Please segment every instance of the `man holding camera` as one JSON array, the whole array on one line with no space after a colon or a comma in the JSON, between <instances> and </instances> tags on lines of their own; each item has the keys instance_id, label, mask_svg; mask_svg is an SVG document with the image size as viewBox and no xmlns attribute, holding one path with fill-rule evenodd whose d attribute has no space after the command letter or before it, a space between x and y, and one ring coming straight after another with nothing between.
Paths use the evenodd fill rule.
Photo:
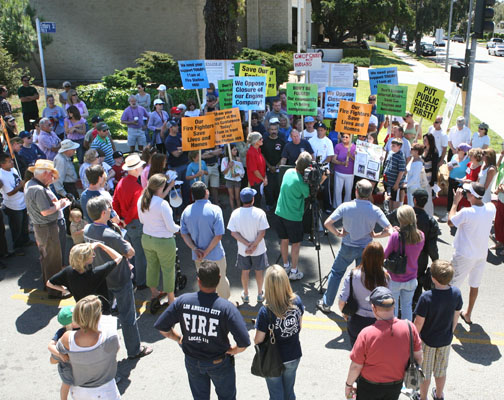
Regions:
<instances>
[{"instance_id":1,"label":"man holding camera","mask_svg":"<svg viewBox=\"0 0 504 400\"><path fill-rule=\"evenodd\" d=\"M337 236L343 238L338 254L335 259L329 276L327 289L322 299L317 302L317 306L323 313L329 313L339 288L340 282L347 268L355 260L357 266L361 263L362 252L369 243L375 238L388 236L392 231L392 227L381 209L370 202L369 198L373 189L372 183L365 179L356 182L356 199L352 201L341 204L325 221L324 226L331 232ZM377 223L384 229L380 234L375 234L374 230ZM340 219L343 223L343 229L336 229L334 225Z\"/></svg>"},{"instance_id":2,"label":"man holding camera","mask_svg":"<svg viewBox=\"0 0 504 400\"><path fill-rule=\"evenodd\" d=\"M310 165L312 158L308 152L303 151L297 159L295 168L290 169L285 172L282 183L275 213L278 217L277 230L278 235L281 240L281 253L285 269L288 274L290 280L299 280L303 278L304 274L298 270L297 266L298 262L300 246L303 239L303 225L302 221L304 213L304 200L310 196L310 190L309 185L305 182L303 177L305 169ZM288 251L289 241L291 244L291 264L289 264L288 257ZM324 182L327 176L323 174L320 184Z\"/></svg>"}]
</instances>

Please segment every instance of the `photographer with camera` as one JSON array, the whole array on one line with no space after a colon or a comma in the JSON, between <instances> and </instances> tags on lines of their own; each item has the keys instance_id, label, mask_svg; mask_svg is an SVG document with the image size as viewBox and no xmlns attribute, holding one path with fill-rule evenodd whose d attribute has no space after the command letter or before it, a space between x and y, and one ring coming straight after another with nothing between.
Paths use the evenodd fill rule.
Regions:
<instances>
[{"instance_id":1,"label":"photographer with camera","mask_svg":"<svg viewBox=\"0 0 504 400\"><path fill-rule=\"evenodd\" d=\"M285 269L288 274L290 280L299 280L303 278L304 274L297 269L300 246L303 239L303 217L305 208L304 205L305 199L310 196L310 185L304 181L305 170L310 166L312 159L311 155L308 152L302 151L296 161L296 167L288 170L284 174L276 209L275 213L278 217L278 222L276 228L279 237L281 241L281 253ZM288 260L288 251L289 241L291 244L291 265ZM320 178L320 185L324 182L327 177L325 174Z\"/></svg>"}]
</instances>

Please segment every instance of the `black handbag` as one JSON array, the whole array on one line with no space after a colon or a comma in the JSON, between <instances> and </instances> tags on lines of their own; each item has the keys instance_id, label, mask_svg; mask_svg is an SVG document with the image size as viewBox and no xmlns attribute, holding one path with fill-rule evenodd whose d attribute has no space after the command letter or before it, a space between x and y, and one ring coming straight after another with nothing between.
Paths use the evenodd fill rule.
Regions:
<instances>
[{"instance_id":1,"label":"black handbag","mask_svg":"<svg viewBox=\"0 0 504 400\"><path fill-rule=\"evenodd\" d=\"M410 355L407 367L405 373L403 381L405 387L413 390L418 391L422 382L424 381L425 377L424 373L420 366L416 362L414 358L413 344L413 340L411 327L410 322L406 321L408 325L409 330L410 346Z\"/></svg>"},{"instance_id":2,"label":"black handbag","mask_svg":"<svg viewBox=\"0 0 504 400\"><path fill-rule=\"evenodd\" d=\"M405 240L404 236L401 231L399 234L399 247L398 251L393 251L384 262L384 266L390 273L397 274L403 274L406 272L407 262L407 257L405 253Z\"/></svg>"},{"instance_id":3,"label":"black handbag","mask_svg":"<svg viewBox=\"0 0 504 400\"><path fill-rule=\"evenodd\" d=\"M251 373L254 375L266 378L267 377L280 377L285 369L285 367L281 358L274 334L274 324L270 316L271 311L266 307L268 318L268 331L266 334L265 340L261 343L255 345L256 354L254 356L251 368Z\"/></svg>"},{"instance_id":4,"label":"black handbag","mask_svg":"<svg viewBox=\"0 0 504 400\"><path fill-rule=\"evenodd\" d=\"M356 299L354 298L353 293L353 270L352 270L349 277L350 281L350 287L349 296L342 310L342 313L349 316L354 316L357 311L359 307L359 305Z\"/></svg>"}]
</instances>

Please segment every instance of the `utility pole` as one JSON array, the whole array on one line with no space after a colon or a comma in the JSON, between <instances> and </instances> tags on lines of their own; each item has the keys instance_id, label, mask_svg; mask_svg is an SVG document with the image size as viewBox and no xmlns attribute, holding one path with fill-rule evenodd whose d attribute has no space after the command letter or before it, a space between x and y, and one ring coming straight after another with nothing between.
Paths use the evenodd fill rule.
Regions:
<instances>
[{"instance_id":1,"label":"utility pole","mask_svg":"<svg viewBox=\"0 0 504 400\"><path fill-rule=\"evenodd\" d=\"M468 73L468 77L464 79L467 80L467 84L463 84L463 91L465 91L465 97L463 106L464 113L464 117L466 122L466 126L470 127L470 108L471 102L473 81L474 79L475 61L477 46L477 38L474 33L471 38L471 47L469 56L469 60L468 67L469 65Z\"/></svg>"},{"instance_id":2,"label":"utility pole","mask_svg":"<svg viewBox=\"0 0 504 400\"><path fill-rule=\"evenodd\" d=\"M451 37L452 17L453 11L453 4L456 0L450 0L450 9L449 18L448 33L447 38L448 36L448 41L446 51L445 70L445 72L448 72L449 58L450 45Z\"/></svg>"}]
</instances>

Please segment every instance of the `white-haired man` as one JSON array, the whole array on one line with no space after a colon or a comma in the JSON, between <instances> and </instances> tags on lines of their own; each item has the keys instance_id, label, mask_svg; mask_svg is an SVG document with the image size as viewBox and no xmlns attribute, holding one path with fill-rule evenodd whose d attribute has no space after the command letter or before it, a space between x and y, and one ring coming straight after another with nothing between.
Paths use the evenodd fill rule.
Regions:
<instances>
[{"instance_id":1,"label":"white-haired man","mask_svg":"<svg viewBox=\"0 0 504 400\"><path fill-rule=\"evenodd\" d=\"M137 144L139 151L142 151L144 146L146 145L145 128L149 115L144 107L137 105L137 98L133 95L131 95L128 100L130 105L125 109L121 117L121 123L127 126L128 132L128 145L133 153Z\"/></svg>"}]
</instances>

